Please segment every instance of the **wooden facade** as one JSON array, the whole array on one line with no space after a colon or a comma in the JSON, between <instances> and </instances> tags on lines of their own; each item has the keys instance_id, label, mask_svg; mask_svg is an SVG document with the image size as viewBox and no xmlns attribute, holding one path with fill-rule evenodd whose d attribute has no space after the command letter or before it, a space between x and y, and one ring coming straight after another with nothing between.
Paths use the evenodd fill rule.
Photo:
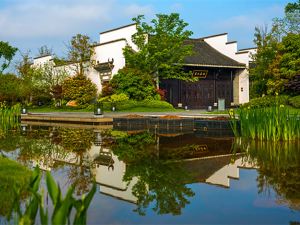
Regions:
<instances>
[{"instance_id":1,"label":"wooden facade","mask_svg":"<svg viewBox=\"0 0 300 225\"><path fill-rule=\"evenodd\" d=\"M214 106L214 103L218 103L218 99L225 99L225 106L229 108L233 100L233 83L234 77L238 69L230 68L219 68L197 67L189 67L188 69L192 71L194 75L198 77L198 81L194 82L188 82L175 79L170 79L161 81L160 88L166 90L166 100L170 103L176 108L181 103L183 108L186 106L190 109L203 109L209 106Z\"/></svg>"}]
</instances>

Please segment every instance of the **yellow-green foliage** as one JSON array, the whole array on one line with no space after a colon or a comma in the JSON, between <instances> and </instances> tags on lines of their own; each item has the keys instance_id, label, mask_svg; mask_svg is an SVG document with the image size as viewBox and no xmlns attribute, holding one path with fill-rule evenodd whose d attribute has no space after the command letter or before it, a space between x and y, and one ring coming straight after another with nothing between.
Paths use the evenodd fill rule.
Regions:
<instances>
[{"instance_id":1,"label":"yellow-green foliage","mask_svg":"<svg viewBox=\"0 0 300 225\"><path fill-rule=\"evenodd\" d=\"M79 75L72 77L65 80L62 86L63 88L63 98L66 100L75 100L79 106L84 106L89 103L94 99L95 99L97 90L95 84L93 84L91 80L82 75Z\"/></svg>"}]
</instances>

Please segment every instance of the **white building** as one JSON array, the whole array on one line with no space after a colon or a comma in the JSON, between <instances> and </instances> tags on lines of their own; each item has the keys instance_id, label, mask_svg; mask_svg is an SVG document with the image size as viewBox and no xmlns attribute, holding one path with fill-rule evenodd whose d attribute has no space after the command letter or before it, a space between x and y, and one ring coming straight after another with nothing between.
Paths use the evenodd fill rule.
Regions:
<instances>
[{"instance_id":1,"label":"white building","mask_svg":"<svg viewBox=\"0 0 300 225\"><path fill-rule=\"evenodd\" d=\"M226 106L242 104L249 101L249 82L248 69L251 58L251 54L255 54L256 48L242 49L238 50L237 41L228 42L228 37L226 33L195 39L187 40L187 43L194 45L194 55L186 58L184 68L193 72L193 75L198 77L199 81L191 83L175 80L166 80L161 82L161 87L167 91L166 99L176 107L180 102L183 106L187 105L190 108L205 108L210 105L215 105L218 99L225 99ZM87 69L87 77L91 79L96 85L100 94L103 85L111 79L119 70L125 66L125 59L123 53L123 48L127 45L131 46L134 50L138 50L132 41L132 35L136 33L136 24L131 24L104 32L100 32L99 43L93 46L95 53L92 60L97 64ZM53 60L52 56L46 56L34 58L34 65L41 65ZM64 66L70 75L74 75L74 71L75 63Z\"/></svg>"}]
</instances>

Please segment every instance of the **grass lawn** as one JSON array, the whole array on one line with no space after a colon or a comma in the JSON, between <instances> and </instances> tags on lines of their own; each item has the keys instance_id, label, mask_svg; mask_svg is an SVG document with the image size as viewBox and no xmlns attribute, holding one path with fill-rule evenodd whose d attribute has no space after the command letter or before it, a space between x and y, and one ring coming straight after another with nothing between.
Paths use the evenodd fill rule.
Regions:
<instances>
[{"instance_id":1,"label":"grass lawn","mask_svg":"<svg viewBox=\"0 0 300 225\"><path fill-rule=\"evenodd\" d=\"M44 106L40 107L31 108L27 111L37 113L58 112L88 112L92 113L94 109L80 109L69 107L55 108L47 106ZM126 109L122 110L117 110L117 112L176 112L180 113L181 112L185 112L185 110L183 109L159 108L139 107L135 107L135 108ZM228 114L228 109L224 110L226 111L221 111L215 110L211 112L206 111L208 110L203 109L202 111L201 109L201 114ZM285 106L289 108L291 114L300 114L300 109L291 107L292 106ZM110 112L112 111L106 110L103 111L106 112ZM237 111L237 107L233 110Z\"/></svg>"},{"instance_id":2,"label":"grass lawn","mask_svg":"<svg viewBox=\"0 0 300 225\"><path fill-rule=\"evenodd\" d=\"M27 110L30 112L38 113L55 112L93 112L93 109L79 109L67 107L59 108L48 107L44 106L45 107L37 107L29 109ZM140 107L134 107L136 108L132 108L124 110L116 110L119 112L183 112L186 110L180 109L176 109L162 108L158 108ZM103 111L106 112L110 112L112 111L106 110Z\"/></svg>"}]
</instances>

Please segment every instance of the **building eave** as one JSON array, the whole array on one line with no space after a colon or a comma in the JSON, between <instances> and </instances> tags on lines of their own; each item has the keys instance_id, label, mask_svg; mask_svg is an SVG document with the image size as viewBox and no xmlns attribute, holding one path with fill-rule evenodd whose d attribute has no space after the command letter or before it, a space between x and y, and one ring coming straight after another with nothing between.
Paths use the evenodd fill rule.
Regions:
<instances>
[{"instance_id":1,"label":"building eave","mask_svg":"<svg viewBox=\"0 0 300 225\"><path fill-rule=\"evenodd\" d=\"M112 29L106 31L100 32L100 35L103 34L107 33L121 29L135 25L137 25L137 23L133 23L126 25Z\"/></svg>"},{"instance_id":2,"label":"building eave","mask_svg":"<svg viewBox=\"0 0 300 225\"><path fill-rule=\"evenodd\" d=\"M223 65L218 65L202 64L190 64L184 63L179 65L187 66L202 67L220 68L225 68L240 69L245 69L246 67L246 65L237 66Z\"/></svg>"},{"instance_id":3,"label":"building eave","mask_svg":"<svg viewBox=\"0 0 300 225\"><path fill-rule=\"evenodd\" d=\"M90 47L96 47L105 45L117 42L124 41L126 42L127 40L124 38L119 38L121 39L116 39L111 41L100 43L95 44Z\"/></svg>"}]
</instances>

